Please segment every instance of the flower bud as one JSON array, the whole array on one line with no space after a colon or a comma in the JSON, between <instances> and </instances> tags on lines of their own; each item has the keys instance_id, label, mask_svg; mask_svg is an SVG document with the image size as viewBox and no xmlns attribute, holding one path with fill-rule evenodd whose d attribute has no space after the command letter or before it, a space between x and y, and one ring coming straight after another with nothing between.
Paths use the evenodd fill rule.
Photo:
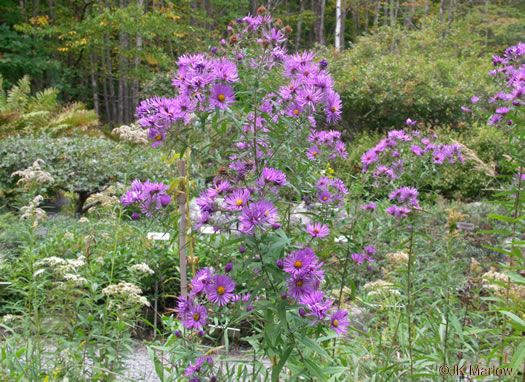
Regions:
<instances>
[{"instance_id":1,"label":"flower bud","mask_svg":"<svg viewBox=\"0 0 525 382\"><path fill-rule=\"evenodd\" d=\"M228 273L232 270L233 266L233 264L232 263L228 263L225 267L225 272Z\"/></svg>"}]
</instances>

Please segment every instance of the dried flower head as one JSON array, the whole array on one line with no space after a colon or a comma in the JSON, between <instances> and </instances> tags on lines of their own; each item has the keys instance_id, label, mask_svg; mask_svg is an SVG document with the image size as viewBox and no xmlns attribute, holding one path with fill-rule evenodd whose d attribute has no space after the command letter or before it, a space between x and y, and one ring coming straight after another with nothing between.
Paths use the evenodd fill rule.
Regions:
<instances>
[{"instance_id":1,"label":"dried flower head","mask_svg":"<svg viewBox=\"0 0 525 382\"><path fill-rule=\"evenodd\" d=\"M123 125L119 127L114 129L112 132L118 135L121 140L131 143L138 144L148 144L148 131L134 124L128 125Z\"/></svg>"},{"instance_id":2,"label":"dried flower head","mask_svg":"<svg viewBox=\"0 0 525 382\"><path fill-rule=\"evenodd\" d=\"M33 162L32 166L31 166L26 169L14 172L11 175L11 177L15 176L19 176L20 178L17 182L17 184L22 183L24 184L24 189L29 190L34 185L41 185L45 183L54 183L54 179L51 174L41 169L40 165L45 163L42 159L38 159Z\"/></svg>"}]
</instances>

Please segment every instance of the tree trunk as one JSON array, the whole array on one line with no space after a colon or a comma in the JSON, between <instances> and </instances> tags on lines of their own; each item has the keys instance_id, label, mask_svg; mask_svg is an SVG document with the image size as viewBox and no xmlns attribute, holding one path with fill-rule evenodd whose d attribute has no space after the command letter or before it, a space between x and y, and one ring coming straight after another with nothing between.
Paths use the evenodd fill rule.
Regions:
<instances>
[{"instance_id":1,"label":"tree trunk","mask_svg":"<svg viewBox=\"0 0 525 382\"><path fill-rule=\"evenodd\" d=\"M104 72L103 81L103 90L104 100L105 118L106 122L111 120L111 115L110 102L108 94L108 79L106 74ZM103 57L102 62L103 67L105 67L105 60Z\"/></svg>"},{"instance_id":2,"label":"tree trunk","mask_svg":"<svg viewBox=\"0 0 525 382\"><path fill-rule=\"evenodd\" d=\"M365 16L364 25L364 29L365 35L368 31L369 17L369 7L367 3L367 0L365 0L365 4L364 2L365 8Z\"/></svg>"},{"instance_id":3,"label":"tree trunk","mask_svg":"<svg viewBox=\"0 0 525 382\"><path fill-rule=\"evenodd\" d=\"M38 16L39 4L39 0L32 0L32 17L36 17Z\"/></svg>"},{"instance_id":4,"label":"tree trunk","mask_svg":"<svg viewBox=\"0 0 525 382\"><path fill-rule=\"evenodd\" d=\"M127 100L126 93L126 83L125 79L127 64L127 60L123 52L124 52L127 47L127 38L125 33L121 29L119 32L119 69L118 92L118 115L117 120L119 125L125 123L125 113L126 111L125 104ZM120 0L120 8L126 8L126 0Z\"/></svg>"},{"instance_id":5,"label":"tree trunk","mask_svg":"<svg viewBox=\"0 0 525 382\"><path fill-rule=\"evenodd\" d=\"M342 20L341 7L341 0L337 0L336 3L336 17L335 38L335 49L338 51L342 50L341 49L341 24Z\"/></svg>"},{"instance_id":6,"label":"tree trunk","mask_svg":"<svg viewBox=\"0 0 525 382\"><path fill-rule=\"evenodd\" d=\"M324 22L325 4L325 0L314 0L315 23L314 26L314 39L316 43L325 44L324 37Z\"/></svg>"},{"instance_id":7,"label":"tree trunk","mask_svg":"<svg viewBox=\"0 0 525 382\"><path fill-rule=\"evenodd\" d=\"M296 32L295 50L298 51L301 38L302 31L303 17L305 9L306 1L307 0L300 0L301 3L300 6L299 16L297 21Z\"/></svg>"},{"instance_id":8,"label":"tree trunk","mask_svg":"<svg viewBox=\"0 0 525 382\"><path fill-rule=\"evenodd\" d=\"M135 77L133 81L132 109L133 113L138 104L139 98L139 88L138 73L140 66L140 57L139 55L142 49L142 36L138 31L136 34L136 48L137 52L136 53L134 65L135 69ZM143 7L144 0L136 0L139 7ZM142 16L142 10L141 13Z\"/></svg>"},{"instance_id":9,"label":"tree trunk","mask_svg":"<svg viewBox=\"0 0 525 382\"><path fill-rule=\"evenodd\" d=\"M91 82L93 99L94 107L96 114L98 115L100 114L99 99L98 94L97 77L95 65L95 61L93 55L90 55L90 62Z\"/></svg>"},{"instance_id":10,"label":"tree trunk","mask_svg":"<svg viewBox=\"0 0 525 382\"><path fill-rule=\"evenodd\" d=\"M381 0L377 0L375 6L374 10L374 14L373 27L376 27L378 23L380 10Z\"/></svg>"}]
</instances>

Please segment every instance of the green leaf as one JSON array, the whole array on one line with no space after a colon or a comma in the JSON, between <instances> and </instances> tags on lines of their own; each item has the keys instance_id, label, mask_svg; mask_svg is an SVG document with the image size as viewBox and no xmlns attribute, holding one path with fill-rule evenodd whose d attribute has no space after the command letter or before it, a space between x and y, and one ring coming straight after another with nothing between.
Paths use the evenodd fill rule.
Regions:
<instances>
[{"instance_id":1,"label":"green leaf","mask_svg":"<svg viewBox=\"0 0 525 382\"><path fill-rule=\"evenodd\" d=\"M291 353L294 347L293 345L290 345L285 351L282 355L277 365L273 367L272 374L272 382L278 382L279 380L280 373Z\"/></svg>"},{"instance_id":2,"label":"green leaf","mask_svg":"<svg viewBox=\"0 0 525 382\"><path fill-rule=\"evenodd\" d=\"M307 348L314 351L331 362L333 360L332 359L329 355L318 343L311 339L305 336L299 336L301 337L296 337L298 342L299 342Z\"/></svg>"},{"instance_id":3,"label":"green leaf","mask_svg":"<svg viewBox=\"0 0 525 382\"><path fill-rule=\"evenodd\" d=\"M147 347L148 353L150 357L154 364L155 370L156 373L161 382L165 381L163 365L157 357L153 349L149 347Z\"/></svg>"},{"instance_id":4,"label":"green leaf","mask_svg":"<svg viewBox=\"0 0 525 382\"><path fill-rule=\"evenodd\" d=\"M515 369L515 370L523 364L523 360L525 359L525 342L522 342L514 354L512 358L509 366L511 369Z\"/></svg>"},{"instance_id":5,"label":"green leaf","mask_svg":"<svg viewBox=\"0 0 525 382\"><path fill-rule=\"evenodd\" d=\"M525 331L525 321L516 315L508 311L502 310L500 310L500 312L510 318L516 325L513 325L515 328L517 324L517 329L523 331Z\"/></svg>"},{"instance_id":6,"label":"green leaf","mask_svg":"<svg viewBox=\"0 0 525 382\"><path fill-rule=\"evenodd\" d=\"M326 380L323 374L323 373L316 363L310 360L305 360L305 366L306 368L311 374L312 375L316 376L319 380L323 381Z\"/></svg>"}]
</instances>

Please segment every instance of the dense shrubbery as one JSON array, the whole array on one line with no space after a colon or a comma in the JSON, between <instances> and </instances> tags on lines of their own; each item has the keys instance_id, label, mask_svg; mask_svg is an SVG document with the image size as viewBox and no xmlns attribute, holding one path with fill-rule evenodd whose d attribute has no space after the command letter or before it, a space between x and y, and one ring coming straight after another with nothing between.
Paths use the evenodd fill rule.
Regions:
<instances>
[{"instance_id":1,"label":"dense shrubbery","mask_svg":"<svg viewBox=\"0 0 525 382\"><path fill-rule=\"evenodd\" d=\"M481 49L465 32L444 40L438 27L431 22L420 30L409 31L398 28L385 27L370 35L360 38L352 48L340 53L333 52L330 62L330 68L336 80L336 87L342 97L344 108L343 127L350 132L381 129L401 126L408 116L419 121L423 120L433 124L455 124L465 118L460 106L468 103L472 94L485 95L490 93L492 89L490 79L485 76L490 66L486 58L480 57Z\"/></svg>"},{"instance_id":2,"label":"dense shrubbery","mask_svg":"<svg viewBox=\"0 0 525 382\"><path fill-rule=\"evenodd\" d=\"M83 203L91 193L97 192L116 182L124 183L126 177L130 179L137 178L142 179L148 177L155 179L167 173L167 168L161 164L155 156L155 152L138 150L132 151L134 146L114 142L108 139L87 137L61 138L26 136L12 136L0 141L0 156L2 160L0 164L0 188L5 195L14 191L18 177L11 177L12 173L29 167L35 160L45 158L45 164L41 166L56 180L49 191L63 190L78 193L80 204L77 200L77 212L80 212Z\"/></svg>"}]
</instances>

